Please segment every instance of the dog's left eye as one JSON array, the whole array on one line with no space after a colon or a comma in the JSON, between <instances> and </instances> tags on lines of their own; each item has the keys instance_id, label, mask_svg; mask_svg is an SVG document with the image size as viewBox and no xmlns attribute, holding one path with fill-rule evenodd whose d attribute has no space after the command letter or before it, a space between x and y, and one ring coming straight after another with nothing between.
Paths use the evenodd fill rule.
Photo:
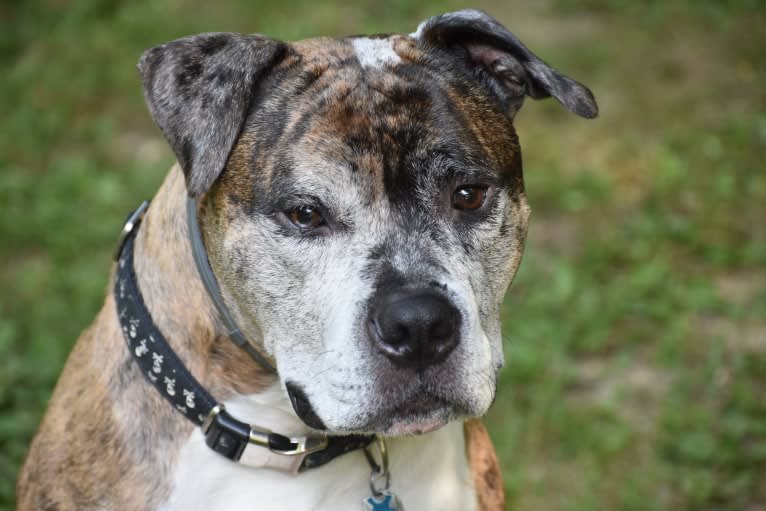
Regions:
<instances>
[{"instance_id":1,"label":"dog's left eye","mask_svg":"<svg viewBox=\"0 0 766 511\"><path fill-rule=\"evenodd\" d=\"M300 206L285 212L290 221L296 226L302 229L313 229L319 227L325 223L324 219L317 208L310 206Z\"/></svg>"},{"instance_id":2,"label":"dog's left eye","mask_svg":"<svg viewBox=\"0 0 766 511\"><path fill-rule=\"evenodd\" d=\"M455 209L467 211L477 210L482 207L486 199L488 189L486 186L476 185L463 185L454 190L452 197L452 205Z\"/></svg>"}]
</instances>

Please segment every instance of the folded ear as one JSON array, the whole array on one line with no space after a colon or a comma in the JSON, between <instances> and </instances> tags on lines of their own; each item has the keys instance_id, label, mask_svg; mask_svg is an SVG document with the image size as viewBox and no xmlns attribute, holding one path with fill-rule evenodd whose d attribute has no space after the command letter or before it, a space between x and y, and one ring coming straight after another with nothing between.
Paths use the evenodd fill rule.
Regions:
<instances>
[{"instance_id":1,"label":"folded ear","mask_svg":"<svg viewBox=\"0 0 766 511\"><path fill-rule=\"evenodd\" d=\"M152 116L169 142L185 174L188 193L195 198L207 191L222 171L243 124L258 81L284 52L286 44L256 35L244 35L229 33L205 33L176 40L147 50L137 64L142 78L144 94Z\"/></svg>"},{"instance_id":2,"label":"folded ear","mask_svg":"<svg viewBox=\"0 0 766 511\"><path fill-rule=\"evenodd\" d=\"M426 48L435 48L453 53L457 57L465 58L469 68L474 75L507 105L511 116L519 109L525 95L538 99L552 96L573 113L586 118L595 118L598 114L598 107L591 91L583 85L561 74L541 60L534 54L515 36L491 16L479 10L462 10L429 18L420 24L413 36Z\"/></svg>"}]
</instances>

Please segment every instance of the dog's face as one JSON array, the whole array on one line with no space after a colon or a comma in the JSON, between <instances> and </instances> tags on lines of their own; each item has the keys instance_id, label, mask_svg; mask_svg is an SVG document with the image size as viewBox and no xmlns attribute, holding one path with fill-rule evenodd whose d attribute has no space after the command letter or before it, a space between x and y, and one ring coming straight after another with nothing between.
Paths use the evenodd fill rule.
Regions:
<instances>
[{"instance_id":1,"label":"dog's face","mask_svg":"<svg viewBox=\"0 0 766 511\"><path fill-rule=\"evenodd\" d=\"M455 417L483 415L494 398L497 374L503 363L499 307L521 259L529 211L524 194L520 150L512 120L525 95L556 98L571 110L586 117L596 116L595 102L587 89L549 68L492 18L477 11L463 11L426 20L413 35L319 39L287 44L255 36L207 34L177 41L148 51L140 64L151 111L179 157L191 196L203 197L203 219L208 255L232 307L250 338L274 359L297 414L310 426L335 432L417 433L436 429Z\"/></svg>"}]
</instances>

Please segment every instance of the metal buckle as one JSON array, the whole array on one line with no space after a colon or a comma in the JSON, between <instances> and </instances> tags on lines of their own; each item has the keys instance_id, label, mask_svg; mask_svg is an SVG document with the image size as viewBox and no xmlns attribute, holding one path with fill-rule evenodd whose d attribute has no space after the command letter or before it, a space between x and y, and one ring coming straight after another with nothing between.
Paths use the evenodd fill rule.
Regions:
<instances>
[{"instance_id":1,"label":"metal buckle","mask_svg":"<svg viewBox=\"0 0 766 511\"><path fill-rule=\"evenodd\" d=\"M230 459L238 462L245 450L251 445L266 449L275 454L292 457L297 456L305 456L326 448L329 441L325 435L317 436L293 437L288 438L290 444L295 446L291 449L283 450L272 448L272 441L269 437L274 433L267 429L247 425L236 420L227 413L223 404L217 404L211 410L203 422L201 427L209 447Z\"/></svg>"},{"instance_id":2,"label":"metal buckle","mask_svg":"<svg viewBox=\"0 0 766 511\"><path fill-rule=\"evenodd\" d=\"M288 456L308 455L315 452L325 449L328 445L328 438L324 435L322 436L290 437L290 442L296 445L294 449L287 451L277 451L272 449L272 452Z\"/></svg>"},{"instance_id":3,"label":"metal buckle","mask_svg":"<svg viewBox=\"0 0 766 511\"><path fill-rule=\"evenodd\" d=\"M149 206L149 200L145 200L139 205L140 206L129 215L124 224L118 240L117 248L113 258L114 261L117 261L121 255L122 249L128 237L140 222L145 214Z\"/></svg>"},{"instance_id":4,"label":"metal buckle","mask_svg":"<svg viewBox=\"0 0 766 511\"><path fill-rule=\"evenodd\" d=\"M325 436L288 437L253 428L250 435L250 441L243 451L239 461L243 465L255 468L269 468L292 474L297 474L309 454L325 449L329 443ZM275 442L275 437L281 439Z\"/></svg>"},{"instance_id":5,"label":"metal buckle","mask_svg":"<svg viewBox=\"0 0 766 511\"><path fill-rule=\"evenodd\" d=\"M293 449L286 450L276 449L272 448L269 437L273 431L266 429L258 429L251 427L249 439L249 443L262 447L268 448L272 453L288 456L292 456L307 455L326 448L328 444L328 440L325 435L317 436L293 437L288 437L289 442L295 446Z\"/></svg>"},{"instance_id":6,"label":"metal buckle","mask_svg":"<svg viewBox=\"0 0 766 511\"><path fill-rule=\"evenodd\" d=\"M201 427L203 434L207 434L212 424L215 419L225 408L223 404L216 404L210 411L202 423Z\"/></svg>"}]
</instances>

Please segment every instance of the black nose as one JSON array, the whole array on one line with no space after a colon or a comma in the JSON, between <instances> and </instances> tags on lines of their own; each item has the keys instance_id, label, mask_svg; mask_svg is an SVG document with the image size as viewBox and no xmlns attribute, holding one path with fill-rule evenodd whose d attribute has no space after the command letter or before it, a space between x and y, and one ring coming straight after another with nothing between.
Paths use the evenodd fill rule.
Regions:
<instances>
[{"instance_id":1,"label":"black nose","mask_svg":"<svg viewBox=\"0 0 766 511\"><path fill-rule=\"evenodd\" d=\"M460 319L457 309L443 296L431 290L411 291L390 291L377 299L369 321L370 335L377 348L398 366L422 368L442 362L458 344L458 334Z\"/></svg>"}]
</instances>

